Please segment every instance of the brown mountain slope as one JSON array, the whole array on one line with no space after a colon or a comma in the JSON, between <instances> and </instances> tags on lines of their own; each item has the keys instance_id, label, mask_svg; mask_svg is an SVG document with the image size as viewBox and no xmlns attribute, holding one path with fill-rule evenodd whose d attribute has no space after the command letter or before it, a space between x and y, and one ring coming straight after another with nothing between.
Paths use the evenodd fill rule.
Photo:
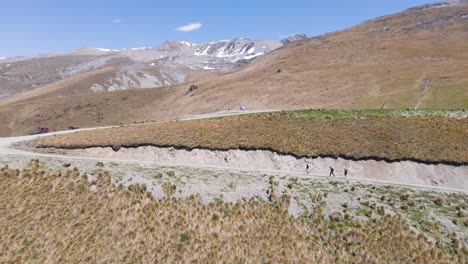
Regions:
<instances>
[{"instance_id":1,"label":"brown mountain slope","mask_svg":"<svg viewBox=\"0 0 468 264\"><path fill-rule=\"evenodd\" d=\"M219 94L225 95L221 103L228 104L235 100L235 105L242 103L255 107L280 108L324 107L331 108L378 108L382 107L395 108L455 108L468 106L468 6L447 6L438 8L415 8L402 13L377 19L347 30L300 42L272 53L254 64L235 73L211 80L200 82L200 87L206 88L200 98L207 102L218 100ZM276 73L279 68L282 73Z\"/></svg>"},{"instance_id":2,"label":"brown mountain slope","mask_svg":"<svg viewBox=\"0 0 468 264\"><path fill-rule=\"evenodd\" d=\"M89 72L63 80L54 83L26 92L17 94L1 101L0 100L0 105L4 105L50 98L79 95L87 94L92 96L93 95L104 92L103 87L109 86L109 80L111 80L118 77L118 68L111 66ZM219 72L202 71L192 70L186 67L179 67L179 71L184 73L187 77L188 82L221 75ZM147 69L146 71L151 73L154 76L161 76L161 73L156 69Z\"/></svg>"},{"instance_id":3,"label":"brown mountain slope","mask_svg":"<svg viewBox=\"0 0 468 264\"><path fill-rule=\"evenodd\" d=\"M8 126L0 127L0 135L27 133L37 126L62 128L74 123L84 126L90 126L156 119L168 119L187 114L210 112L220 109L237 108L242 105L257 109L340 108L453 108L468 107L468 6L435 4L411 9L398 14L378 18L346 30L291 44L274 52L235 72L197 82L199 89L187 95L188 84L164 88L26 101L0 107L0 121Z\"/></svg>"},{"instance_id":4,"label":"brown mountain slope","mask_svg":"<svg viewBox=\"0 0 468 264\"><path fill-rule=\"evenodd\" d=\"M89 72L44 86L27 92L17 94L4 100L0 101L0 104L10 104L30 100L47 98L64 96L68 96L76 94L92 94L93 90L89 89L93 84L104 81L110 77L108 76L115 74L116 68L114 67L106 67L101 69Z\"/></svg>"}]
</instances>

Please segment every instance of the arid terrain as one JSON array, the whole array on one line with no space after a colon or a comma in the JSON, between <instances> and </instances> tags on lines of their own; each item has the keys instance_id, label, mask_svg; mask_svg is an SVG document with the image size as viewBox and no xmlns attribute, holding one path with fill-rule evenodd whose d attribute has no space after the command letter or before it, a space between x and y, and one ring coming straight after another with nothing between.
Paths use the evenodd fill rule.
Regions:
<instances>
[{"instance_id":1,"label":"arid terrain","mask_svg":"<svg viewBox=\"0 0 468 264\"><path fill-rule=\"evenodd\" d=\"M84 48L65 53L0 59L0 263L448 263L468 263L468 1L459 0L425 5L366 21L353 27L315 37L298 34L280 42L237 38L199 44L182 41L167 41L156 47L115 50L94 48ZM200 22L175 29L179 35L203 26ZM113 27L123 26L121 19L113 19Z\"/></svg>"},{"instance_id":2,"label":"arid terrain","mask_svg":"<svg viewBox=\"0 0 468 264\"><path fill-rule=\"evenodd\" d=\"M30 160L26 157L1 158L0 164L11 164L0 171L2 233L8 236L1 241L1 261L36 262L74 262L106 260L120 262L182 261L211 262L215 260L240 261L268 259L274 261L317 261L331 263L352 261L362 263L370 261L381 262L466 263L466 194L446 192L381 184L370 184L342 179L302 178L279 175L257 174L184 168L163 167L135 164L123 164L52 159ZM72 166L81 166L82 172L77 169Z\"/></svg>"},{"instance_id":3,"label":"arid terrain","mask_svg":"<svg viewBox=\"0 0 468 264\"><path fill-rule=\"evenodd\" d=\"M23 101L0 106L0 121L8 126L0 126L0 136L30 134L37 127L42 126L63 129L72 124L88 127L155 120L169 120L191 114L198 114L238 108L243 105L250 109L279 109L330 108L449 109L468 108L467 96L468 42L468 5L449 5L443 6L439 4L418 7L396 14L374 19L354 27L314 38L290 43L258 59L233 72L195 82L199 89L189 93L189 84L151 89L125 91L97 94L51 98L43 93L36 101L33 97Z\"/></svg>"}]
</instances>

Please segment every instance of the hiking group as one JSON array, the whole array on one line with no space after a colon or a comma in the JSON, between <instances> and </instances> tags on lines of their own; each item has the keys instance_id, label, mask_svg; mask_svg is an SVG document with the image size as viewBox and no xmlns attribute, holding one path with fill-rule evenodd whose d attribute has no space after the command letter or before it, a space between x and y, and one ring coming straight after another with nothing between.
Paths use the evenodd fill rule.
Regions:
<instances>
[{"instance_id":1,"label":"hiking group","mask_svg":"<svg viewBox=\"0 0 468 264\"><path fill-rule=\"evenodd\" d=\"M332 177L336 177L335 173L334 175L334 171L335 171L333 167L330 167L329 177L334 176ZM346 168L344 168L343 174L344 172L344 177L347 177L348 173L348 169ZM309 170L310 168L309 164L306 164L306 173L309 174Z\"/></svg>"},{"instance_id":2,"label":"hiking group","mask_svg":"<svg viewBox=\"0 0 468 264\"><path fill-rule=\"evenodd\" d=\"M334 173L334 168L332 167L330 167L330 171L329 176L332 177L330 176L336 177L336 175ZM347 177L348 171L348 169L346 168L344 168L344 177Z\"/></svg>"}]
</instances>

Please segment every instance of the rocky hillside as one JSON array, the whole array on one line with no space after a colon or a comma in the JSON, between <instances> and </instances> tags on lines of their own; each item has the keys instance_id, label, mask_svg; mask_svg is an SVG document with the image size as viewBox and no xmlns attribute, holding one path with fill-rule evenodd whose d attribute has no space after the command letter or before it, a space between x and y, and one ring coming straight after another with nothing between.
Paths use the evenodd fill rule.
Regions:
<instances>
[{"instance_id":1,"label":"rocky hillside","mask_svg":"<svg viewBox=\"0 0 468 264\"><path fill-rule=\"evenodd\" d=\"M280 42L265 40L254 41L242 38L203 44L195 44L182 41L168 41L157 47L143 48L133 48L121 50L115 50L95 48L85 48L57 55L40 55L29 57L1 58L0 63L0 99L10 97L19 93L24 93L46 85L54 84L56 94L61 96L122 90L136 88L152 88L172 85L205 77L207 72L226 72L255 58L263 55L281 46ZM66 86L70 82L78 84L73 86ZM55 82L69 80L69 82L61 82L58 86ZM79 85L73 78L81 80ZM45 91L50 91L51 87L46 87ZM44 93L34 92L35 96ZM26 97L31 95L22 95L21 98ZM107 69L104 75L102 69Z\"/></svg>"},{"instance_id":2,"label":"rocky hillside","mask_svg":"<svg viewBox=\"0 0 468 264\"><path fill-rule=\"evenodd\" d=\"M285 45L295 41L305 40L309 38L306 34L296 34L282 40L281 41L282 44Z\"/></svg>"}]
</instances>

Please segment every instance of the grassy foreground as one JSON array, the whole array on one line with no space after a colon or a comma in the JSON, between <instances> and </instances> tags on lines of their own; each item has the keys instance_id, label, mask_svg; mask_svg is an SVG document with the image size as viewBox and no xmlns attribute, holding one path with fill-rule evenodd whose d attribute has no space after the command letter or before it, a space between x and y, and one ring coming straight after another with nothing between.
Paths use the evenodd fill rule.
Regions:
<instances>
[{"instance_id":1,"label":"grassy foreground","mask_svg":"<svg viewBox=\"0 0 468 264\"><path fill-rule=\"evenodd\" d=\"M201 203L199 197L154 199L142 185L134 185L127 188L112 185L110 175L103 173L93 180L89 180L76 169L63 172L43 171L34 160L31 166L20 171L4 167L0 169L0 232L2 236L0 243L0 262L92 263L97 262L120 263L175 263L247 263L251 262L294 263L467 263L467 248L454 236L452 248L444 248L431 242L423 235L411 231L404 218L398 215L382 217L368 222L330 221L324 219L319 208L312 214L293 219L288 213L289 198L276 196L273 183L269 202L251 200L239 204L216 202L206 205Z\"/></svg>"},{"instance_id":2,"label":"grassy foreground","mask_svg":"<svg viewBox=\"0 0 468 264\"><path fill-rule=\"evenodd\" d=\"M257 114L200 120L172 122L89 131L43 138L37 142L40 147L76 148L117 146L132 147L144 145L171 146L194 148L227 149L239 148L250 149L267 149L300 156L328 156L352 158L372 158L392 160L399 160L403 159L434 162L468 163L468 119L459 119L442 116L443 112L426 112L384 111L380 110L368 111L338 111L319 111L307 110L261 114Z\"/></svg>"}]
</instances>

